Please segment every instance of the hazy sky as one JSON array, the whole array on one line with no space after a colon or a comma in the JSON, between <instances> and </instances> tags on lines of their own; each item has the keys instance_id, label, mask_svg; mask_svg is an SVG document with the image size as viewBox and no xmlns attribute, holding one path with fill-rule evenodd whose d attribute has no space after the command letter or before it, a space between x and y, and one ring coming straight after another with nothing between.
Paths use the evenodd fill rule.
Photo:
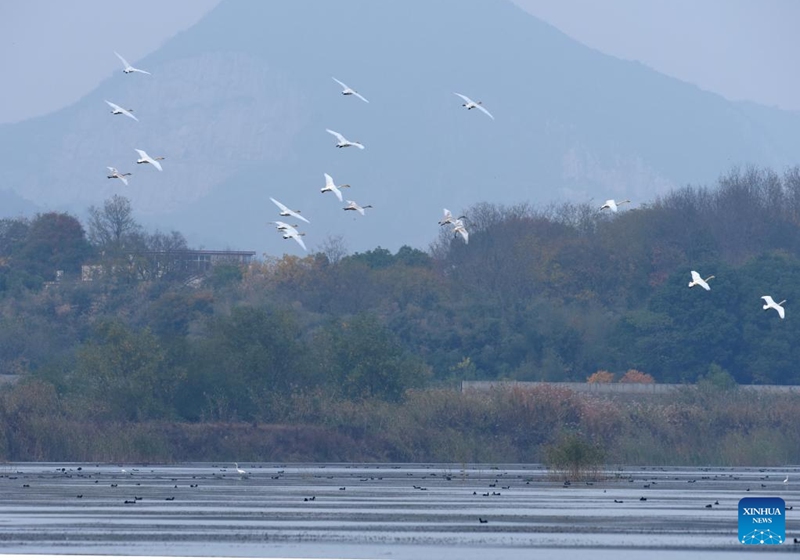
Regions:
<instances>
[{"instance_id":1,"label":"hazy sky","mask_svg":"<svg viewBox=\"0 0 800 560\"><path fill-rule=\"evenodd\" d=\"M54 111L78 100L115 71L122 71L122 66L113 51L120 52L134 67L136 60L155 50L169 38L178 32L191 26L220 0L0 0L0 67L3 85L0 89L0 122L12 122Z\"/></svg>"},{"instance_id":2,"label":"hazy sky","mask_svg":"<svg viewBox=\"0 0 800 560\"><path fill-rule=\"evenodd\" d=\"M800 47L797 25L800 20L800 1L791 0L513 0L520 6L583 43L608 54L627 59L638 60L659 71L736 100L746 99L791 110L800 110L800 74L796 69L794 58Z\"/></svg>"},{"instance_id":3,"label":"hazy sky","mask_svg":"<svg viewBox=\"0 0 800 560\"><path fill-rule=\"evenodd\" d=\"M795 67L793 54L800 51L800 38L794 29L800 18L800 0L514 0L517 4L585 44L618 57L640 61L660 71L733 99L747 99L788 109L800 110L800 74ZM191 26L220 0L29 0L21 1L3 0L0 9L0 62L4 82L0 92L0 122L11 122L51 112L77 100L122 66L112 53L116 49L132 63L154 50L175 33Z\"/></svg>"}]
</instances>

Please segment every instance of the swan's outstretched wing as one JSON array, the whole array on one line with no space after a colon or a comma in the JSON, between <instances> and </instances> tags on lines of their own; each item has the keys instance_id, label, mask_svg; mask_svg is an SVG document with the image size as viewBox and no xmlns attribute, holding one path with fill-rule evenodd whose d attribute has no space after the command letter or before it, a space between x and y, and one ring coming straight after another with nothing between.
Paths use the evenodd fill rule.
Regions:
<instances>
[{"instance_id":1,"label":"swan's outstretched wing","mask_svg":"<svg viewBox=\"0 0 800 560\"><path fill-rule=\"evenodd\" d=\"M123 183L126 187L128 185L128 181L126 177L120 174L115 177L119 179L123 182Z\"/></svg>"},{"instance_id":2,"label":"swan's outstretched wing","mask_svg":"<svg viewBox=\"0 0 800 560\"><path fill-rule=\"evenodd\" d=\"M326 129L327 132L332 135L335 136L340 143L344 143L348 141L344 138L344 136L337 132L330 129Z\"/></svg>"},{"instance_id":3,"label":"swan's outstretched wing","mask_svg":"<svg viewBox=\"0 0 800 560\"><path fill-rule=\"evenodd\" d=\"M468 104L471 104L476 103L473 100L466 96L462 94L455 92L453 93L458 96Z\"/></svg>"},{"instance_id":4,"label":"swan's outstretched wing","mask_svg":"<svg viewBox=\"0 0 800 560\"><path fill-rule=\"evenodd\" d=\"M270 200L283 212L290 212L290 210L283 204L275 199L271 197L270 196Z\"/></svg>"},{"instance_id":5,"label":"swan's outstretched wing","mask_svg":"<svg viewBox=\"0 0 800 560\"><path fill-rule=\"evenodd\" d=\"M785 311L783 307L779 305L776 308L780 318L783 319L785 318Z\"/></svg>"},{"instance_id":6,"label":"swan's outstretched wing","mask_svg":"<svg viewBox=\"0 0 800 560\"><path fill-rule=\"evenodd\" d=\"M325 182L326 180L325 188L328 189L335 187L335 184L332 178L329 174L325 173L324 172Z\"/></svg>"},{"instance_id":7,"label":"swan's outstretched wing","mask_svg":"<svg viewBox=\"0 0 800 560\"><path fill-rule=\"evenodd\" d=\"M762 298L767 306L773 306L776 304L775 303L771 296L767 295L766 296L762 296Z\"/></svg>"},{"instance_id":8,"label":"swan's outstretched wing","mask_svg":"<svg viewBox=\"0 0 800 560\"><path fill-rule=\"evenodd\" d=\"M369 101L359 93L357 91L353 91L353 95L357 97L363 101L367 103L369 103Z\"/></svg>"},{"instance_id":9,"label":"swan's outstretched wing","mask_svg":"<svg viewBox=\"0 0 800 560\"><path fill-rule=\"evenodd\" d=\"M476 104L476 107L481 111L491 118L492 120L496 120L495 119L491 113L481 105L480 104Z\"/></svg>"},{"instance_id":10,"label":"swan's outstretched wing","mask_svg":"<svg viewBox=\"0 0 800 560\"><path fill-rule=\"evenodd\" d=\"M289 214L296 218L301 220L307 223L311 223L307 219L295 211L289 210Z\"/></svg>"},{"instance_id":11,"label":"swan's outstretched wing","mask_svg":"<svg viewBox=\"0 0 800 560\"><path fill-rule=\"evenodd\" d=\"M114 52L114 53L121 61L125 67L125 71L126 70L133 67L126 61L127 60L115 51Z\"/></svg>"},{"instance_id":12,"label":"swan's outstretched wing","mask_svg":"<svg viewBox=\"0 0 800 560\"><path fill-rule=\"evenodd\" d=\"M351 89L347 85L336 78L334 77L331 78L340 85L345 90Z\"/></svg>"},{"instance_id":13,"label":"swan's outstretched wing","mask_svg":"<svg viewBox=\"0 0 800 560\"><path fill-rule=\"evenodd\" d=\"M356 142L348 141L350 145L354 146L362 150L366 148L361 144L362 143Z\"/></svg>"},{"instance_id":14,"label":"swan's outstretched wing","mask_svg":"<svg viewBox=\"0 0 800 560\"><path fill-rule=\"evenodd\" d=\"M699 284L703 280L700 276L698 272L697 272L693 270L691 272L692 282Z\"/></svg>"},{"instance_id":15,"label":"swan's outstretched wing","mask_svg":"<svg viewBox=\"0 0 800 560\"><path fill-rule=\"evenodd\" d=\"M295 240L303 249L307 251L306 245L296 230L292 231L287 231L287 232L284 236L284 238L291 238Z\"/></svg>"}]
</instances>

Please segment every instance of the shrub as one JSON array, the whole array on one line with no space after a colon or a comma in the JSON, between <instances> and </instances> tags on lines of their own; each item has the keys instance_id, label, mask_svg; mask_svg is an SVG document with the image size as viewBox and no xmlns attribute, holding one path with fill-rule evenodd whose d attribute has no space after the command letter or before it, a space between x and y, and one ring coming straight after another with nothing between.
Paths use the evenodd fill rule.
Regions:
<instances>
[{"instance_id":1,"label":"shrub","mask_svg":"<svg viewBox=\"0 0 800 560\"><path fill-rule=\"evenodd\" d=\"M587 383L612 383L615 377L613 373L603 370L599 370L587 378Z\"/></svg>"},{"instance_id":2,"label":"shrub","mask_svg":"<svg viewBox=\"0 0 800 560\"><path fill-rule=\"evenodd\" d=\"M627 371L623 377L618 381L621 383L635 383L650 384L655 383L655 379L651 375L632 369Z\"/></svg>"},{"instance_id":3,"label":"shrub","mask_svg":"<svg viewBox=\"0 0 800 560\"><path fill-rule=\"evenodd\" d=\"M602 447L590 441L581 434L574 432L566 432L554 443L545 448L544 462L549 471L556 476L571 480L586 480L596 478L598 473L601 469L605 459L605 452Z\"/></svg>"}]
</instances>

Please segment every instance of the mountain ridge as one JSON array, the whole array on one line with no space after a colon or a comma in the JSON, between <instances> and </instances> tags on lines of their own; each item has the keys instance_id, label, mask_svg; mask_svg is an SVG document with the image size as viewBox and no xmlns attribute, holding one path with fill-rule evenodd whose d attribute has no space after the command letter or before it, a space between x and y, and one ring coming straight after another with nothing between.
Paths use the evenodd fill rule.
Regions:
<instances>
[{"instance_id":1,"label":"mountain ridge","mask_svg":"<svg viewBox=\"0 0 800 560\"><path fill-rule=\"evenodd\" d=\"M111 76L78 102L51 115L0 126L0 141L9 146L9 164L0 169L0 185L35 203L80 213L115 193L128 195L145 223L184 231L192 244L303 254L270 230L266 222L277 219L268 196L302 209L312 222L306 240L312 250L329 235L341 235L353 251L379 246L395 249L404 244L422 248L435 239L442 206L456 210L484 200L502 203L627 198L639 203L686 183L708 183L734 165L756 164L782 169L800 160L800 114L722 98L633 62L606 55L579 43L506 0L375 2L356 0L348 2L222 2L191 28L180 33L135 65L152 72L153 76ZM375 207L373 214L357 219L344 212L331 195L319 195L324 171L352 186L346 197ZM134 147L165 157L163 173L135 164ZM366 144L365 151L336 150L326 127ZM454 90L484 102L497 121L461 107ZM108 114L103 98L134 109L140 123ZM128 189L105 179L105 165L134 173ZM371 104L343 97L333 75L366 95Z\"/></svg>"}]
</instances>

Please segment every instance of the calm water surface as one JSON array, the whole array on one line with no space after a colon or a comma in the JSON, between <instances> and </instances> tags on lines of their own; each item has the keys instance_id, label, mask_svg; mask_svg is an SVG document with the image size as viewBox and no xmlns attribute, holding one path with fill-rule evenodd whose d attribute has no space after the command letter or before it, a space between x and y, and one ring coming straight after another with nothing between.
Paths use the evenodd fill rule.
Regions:
<instances>
[{"instance_id":1,"label":"calm water surface","mask_svg":"<svg viewBox=\"0 0 800 560\"><path fill-rule=\"evenodd\" d=\"M550 559L584 558L605 559L752 558L756 553L800 552L800 545L745 547L737 543L737 506L739 498L751 496L780 496L791 506L798 504L798 513L787 511L787 541L800 536L799 467L780 469L744 469L624 468L610 473L602 482L562 484L536 465L376 465L243 463L246 474L238 474L233 464L132 465L27 463L0 465L0 553L134 554L139 555L339 558ZM788 473L791 483L782 483Z\"/></svg>"}]
</instances>

